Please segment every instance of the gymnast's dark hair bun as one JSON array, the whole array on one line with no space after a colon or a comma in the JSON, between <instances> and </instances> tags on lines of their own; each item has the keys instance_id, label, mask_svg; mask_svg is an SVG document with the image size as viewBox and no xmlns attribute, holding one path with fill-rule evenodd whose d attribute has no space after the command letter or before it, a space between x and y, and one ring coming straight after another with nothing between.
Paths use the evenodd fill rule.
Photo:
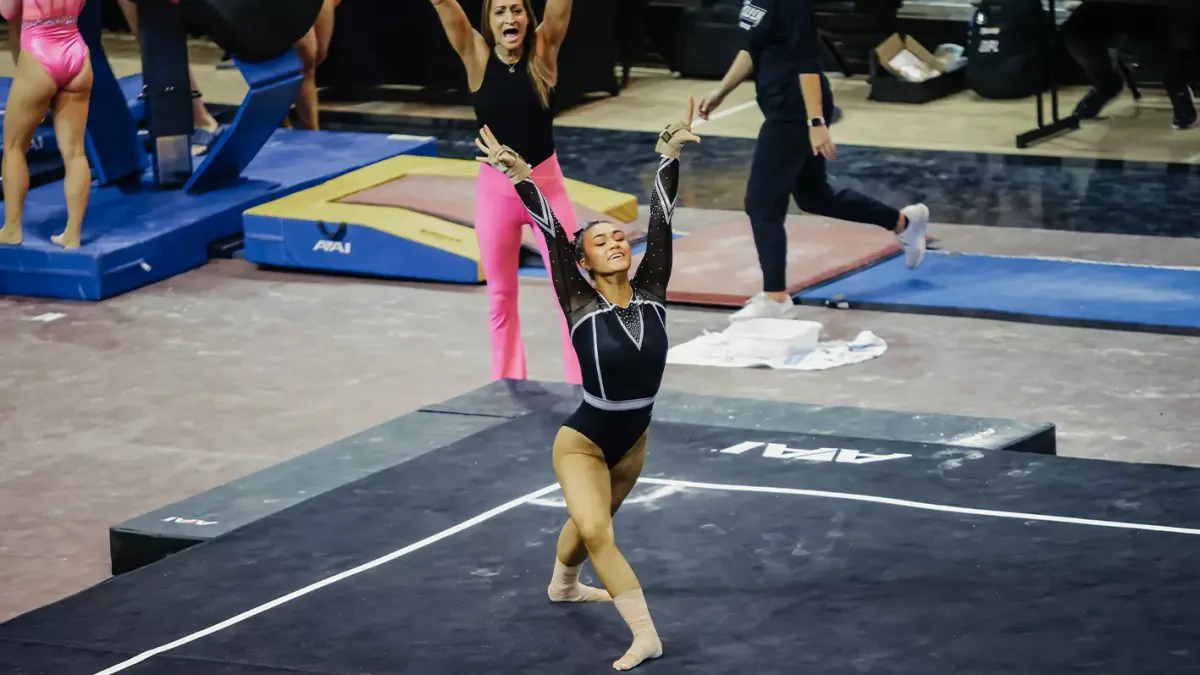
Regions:
<instances>
[{"instance_id":1,"label":"gymnast's dark hair bun","mask_svg":"<svg viewBox=\"0 0 1200 675\"><path fill-rule=\"evenodd\" d=\"M575 234L573 240L574 255L577 261L584 259L584 236L587 230L593 226L603 222L602 220L589 220L583 227L578 229Z\"/></svg>"},{"instance_id":2,"label":"gymnast's dark hair bun","mask_svg":"<svg viewBox=\"0 0 1200 675\"><path fill-rule=\"evenodd\" d=\"M588 220L585 225L577 230L573 239L573 248L576 261L583 261L585 252L584 236L587 230L596 225L606 221L600 220Z\"/></svg>"}]
</instances>

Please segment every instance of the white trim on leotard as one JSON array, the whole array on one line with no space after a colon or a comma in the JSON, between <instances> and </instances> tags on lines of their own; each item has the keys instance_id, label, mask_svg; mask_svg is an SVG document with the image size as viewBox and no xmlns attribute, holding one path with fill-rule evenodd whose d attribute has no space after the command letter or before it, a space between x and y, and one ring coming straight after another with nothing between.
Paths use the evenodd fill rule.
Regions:
<instances>
[{"instance_id":1,"label":"white trim on leotard","mask_svg":"<svg viewBox=\"0 0 1200 675\"><path fill-rule=\"evenodd\" d=\"M584 391L583 396L585 402L597 408L608 411L624 411L640 409L647 407L654 403L656 397L650 397L638 399L631 399L619 401L614 401L606 399L598 398Z\"/></svg>"}]
</instances>

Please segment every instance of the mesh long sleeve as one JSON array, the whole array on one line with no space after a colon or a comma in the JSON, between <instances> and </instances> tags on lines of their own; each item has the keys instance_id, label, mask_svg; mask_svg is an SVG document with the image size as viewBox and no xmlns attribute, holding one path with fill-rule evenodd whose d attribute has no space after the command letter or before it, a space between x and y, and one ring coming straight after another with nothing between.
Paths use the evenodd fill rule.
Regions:
<instances>
[{"instance_id":1,"label":"mesh long sleeve","mask_svg":"<svg viewBox=\"0 0 1200 675\"><path fill-rule=\"evenodd\" d=\"M651 193L651 212L646 238L646 249L633 280L633 285L660 302L665 302L668 285L672 271L673 257L673 234L671 222L677 201L679 178L679 160L666 156L661 156Z\"/></svg>"},{"instance_id":2,"label":"mesh long sleeve","mask_svg":"<svg viewBox=\"0 0 1200 675\"><path fill-rule=\"evenodd\" d=\"M593 300L596 292L578 269L572 244L551 208L548 201L533 181L527 178L514 186L534 223L542 232L546 241L549 260L549 270L559 302L565 317L570 320L573 314Z\"/></svg>"}]
</instances>

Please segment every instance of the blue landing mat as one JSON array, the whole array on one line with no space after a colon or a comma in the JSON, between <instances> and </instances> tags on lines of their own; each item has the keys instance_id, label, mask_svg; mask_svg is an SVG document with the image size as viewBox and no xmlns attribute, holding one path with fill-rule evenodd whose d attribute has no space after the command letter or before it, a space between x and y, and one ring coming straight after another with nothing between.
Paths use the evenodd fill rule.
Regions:
<instances>
[{"instance_id":1,"label":"blue landing mat","mask_svg":"<svg viewBox=\"0 0 1200 675\"><path fill-rule=\"evenodd\" d=\"M842 278L801 292L793 296L803 304L822 305L832 301L845 302L850 308L859 309L986 318L1047 324L1175 334L1200 335L1200 270L1048 259L993 256L929 251L921 268L909 270L900 256Z\"/></svg>"},{"instance_id":2,"label":"blue landing mat","mask_svg":"<svg viewBox=\"0 0 1200 675\"><path fill-rule=\"evenodd\" d=\"M0 246L0 294L91 300L99 300L159 281L206 263L209 242L240 234L243 210L399 154L435 155L435 138L390 136L386 134L289 130L277 130L248 167L242 180L226 188L194 196L181 190L156 190L149 171L137 185L93 187L83 225L82 248L67 252L50 242L49 237L63 229L66 213L61 181L31 189L25 206L24 243L19 246Z\"/></svg>"}]
</instances>

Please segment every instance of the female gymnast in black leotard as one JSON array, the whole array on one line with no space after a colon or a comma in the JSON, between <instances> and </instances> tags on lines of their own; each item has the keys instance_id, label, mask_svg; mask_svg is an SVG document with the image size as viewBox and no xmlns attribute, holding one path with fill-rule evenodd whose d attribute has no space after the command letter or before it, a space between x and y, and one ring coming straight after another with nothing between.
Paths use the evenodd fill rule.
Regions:
<instances>
[{"instance_id":1,"label":"female gymnast in black leotard","mask_svg":"<svg viewBox=\"0 0 1200 675\"><path fill-rule=\"evenodd\" d=\"M665 325L665 297L672 266L671 218L677 199L680 144L700 141L690 130L694 103L689 99L687 119L669 125L660 135L655 149L661 154L651 196L651 216L647 232L645 254L632 280L630 246L621 228L609 222L590 222L570 241L541 191L530 178L531 168L518 154L497 142L485 125L476 144L487 156L480 158L508 175L534 223L545 233L553 282L581 366L584 400L559 430L552 446L553 465L570 515L558 538L555 568L548 592L552 601L612 601L633 632L632 646L612 667L623 671L662 654L662 646L649 614L638 579L615 544L611 517L637 481L643 464L652 409L665 368L668 343ZM607 592L578 583L579 571L588 556ZM578 269L587 270L591 284Z\"/></svg>"}]
</instances>

